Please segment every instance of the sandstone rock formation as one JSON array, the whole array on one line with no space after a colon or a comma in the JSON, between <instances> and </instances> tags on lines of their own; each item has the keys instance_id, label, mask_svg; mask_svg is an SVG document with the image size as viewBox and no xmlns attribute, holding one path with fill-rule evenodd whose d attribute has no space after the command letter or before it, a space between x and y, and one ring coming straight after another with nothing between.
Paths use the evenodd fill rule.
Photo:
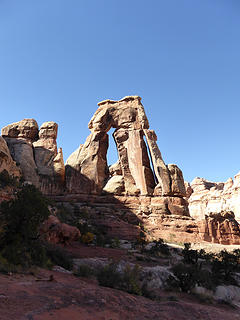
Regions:
<instances>
[{"instance_id":1,"label":"sandstone rock formation","mask_svg":"<svg viewBox=\"0 0 240 320\"><path fill-rule=\"evenodd\" d=\"M71 192L74 190L81 194L83 190L74 188L74 180L77 176L79 180L84 177L88 179L88 189L91 193L100 194L102 190L124 195L146 195L174 196L185 197L185 191L184 181L180 169L175 165L166 166L156 143L157 138L155 133L149 129L148 121L143 107L141 103L141 98L137 96L128 96L118 101L106 100L99 103L99 107L89 123L89 128L91 132L84 145L79 148L67 159L66 168L67 189ZM118 162L115 166L108 168L106 157L108 146L108 132L111 128L115 128L113 136L116 143L119 156ZM151 160L148 155L147 146L149 149ZM108 179L115 175L119 176L116 178ZM152 160L153 172L150 164ZM83 185L79 182L79 189Z\"/></svg>"},{"instance_id":2,"label":"sandstone rock formation","mask_svg":"<svg viewBox=\"0 0 240 320\"><path fill-rule=\"evenodd\" d=\"M136 96L128 96L118 101L106 100L99 103L98 108L90 121L88 126L91 132L85 143L80 145L76 151L70 156L64 166L62 149L57 149L57 135L58 127L55 122L44 122L39 130L36 120L26 119L2 128L2 136L0 140L0 171L6 169L11 175L20 176L20 171L25 180L31 182L47 195L57 202L68 204L73 201L75 211L79 206L79 217L83 207L88 210L94 225L103 227L109 236L132 240L138 238L142 225L154 239L162 238L179 242L188 242L207 241L221 243L238 244L240 236L239 226L236 220L240 218L239 194L240 190L240 173L235 177L234 181L230 179L225 183L214 183L197 177L191 184L184 182L181 170L174 164L165 164L157 144L157 137L155 132L149 129L149 124L140 97ZM118 162L109 167L107 162L108 140L108 131L112 128L116 129L113 134L119 157ZM62 232L56 217L51 217L49 224L58 226L49 236L53 241L64 236L58 234ZM219 212L223 210L231 210L235 213L236 221L232 215L209 216L213 212ZM188 203L191 211L191 217L189 214ZM6 198L5 193L1 198Z\"/></svg>"},{"instance_id":3,"label":"sandstone rock formation","mask_svg":"<svg viewBox=\"0 0 240 320\"><path fill-rule=\"evenodd\" d=\"M39 186L39 177L37 173L37 167L34 158L32 144L38 137L38 126L37 122L33 119L24 119L24 120L11 124L7 126L2 129L2 136L6 141L12 157L17 164L20 168L23 176L25 180L32 183L37 186Z\"/></svg>"},{"instance_id":4,"label":"sandstone rock formation","mask_svg":"<svg viewBox=\"0 0 240 320\"><path fill-rule=\"evenodd\" d=\"M223 212L213 214L213 213L208 216L205 216L205 219L200 222L199 227L199 232L202 240L215 243L225 244L229 245L230 244L240 244L240 226L236 220L233 212L229 211L221 211Z\"/></svg>"},{"instance_id":5,"label":"sandstone rock formation","mask_svg":"<svg viewBox=\"0 0 240 320\"><path fill-rule=\"evenodd\" d=\"M42 233L48 242L56 244L59 243L68 244L79 239L81 235L79 230L77 228L64 223L61 223L57 217L53 215L50 215L48 219L42 224L40 232Z\"/></svg>"},{"instance_id":6,"label":"sandstone rock formation","mask_svg":"<svg viewBox=\"0 0 240 320\"><path fill-rule=\"evenodd\" d=\"M225 183L221 182L217 183L208 181L204 179L200 178L196 178L192 181L191 186L191 190L192 190L188 199L189 203L189 207L190 213L193 218L201 220L205 218L205 215L209 215L211 213L219 213L222 211L233 211L235 215L236 220L240 222L240 172L234 177L234 181L230 177Z\"/></svg>"},{"instance_id":7,"label":"sandstone rock formation","mask_svg":"<svg viewBox=\"0 0 240 320\"><path fill-rule=\"evenodd\" d=\"M51 193L58 192L63 186L65 178L65 170L62 152L61 148L58 153L56 141L57 135L57 124L53 122L44 122L39 131L37 122L33 119L24 119L24 120L8 125L2 129L2 136L6 141L12 157L21 170L24 179L29 182L32 183L39 188L45 193Z\"/></svg>"},{"instance_id":8,"label":"sandstone rock formation","mask_svg":"<svg viewBox=\"0 0 240 320\"><path fill-rule=\"evenodd\" d=\"M39 139L33 143L34 152L34 156L38 172L39 175L45 177L53 177L60 182L64 183L65 175L65 169L62 151L61 147L57 152L57 143L56 141L57 137L58 125L54 122L44 122L40 128L39 135Z\"/></svg>"},{"instance_id":9,"label":"sandstone rock formation","mask_svg":"<svg viewBox=\"0 0 240 320\"><path fill-rule=\"evenodd\" d=\"M10 176L16 177L20 177L20 171L16 164L13 160L10 154L6 141L1 137L0 138L0 173L6 170Z\"/></svg>"}]
</instances>

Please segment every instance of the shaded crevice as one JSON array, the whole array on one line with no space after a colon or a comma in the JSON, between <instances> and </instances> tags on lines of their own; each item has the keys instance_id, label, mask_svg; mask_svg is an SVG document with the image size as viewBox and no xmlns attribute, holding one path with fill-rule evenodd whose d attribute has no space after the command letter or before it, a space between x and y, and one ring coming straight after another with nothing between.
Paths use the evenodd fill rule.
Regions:
<instances>
[{"instance_id":1,"label":"shaded crevice","mask_svg":"<svg viewBox=\"0 0 240 320\"><path fill-rule=\"evenodd\" d=\"M150 149L146 138L145 134L143 134L143 138L145 142L147 148L147 152L150 162L149 160L151 170L152 170L153 175L156 186L159 182L156 175L154 168L153 161Z\"/></svg>"}]
</instances>

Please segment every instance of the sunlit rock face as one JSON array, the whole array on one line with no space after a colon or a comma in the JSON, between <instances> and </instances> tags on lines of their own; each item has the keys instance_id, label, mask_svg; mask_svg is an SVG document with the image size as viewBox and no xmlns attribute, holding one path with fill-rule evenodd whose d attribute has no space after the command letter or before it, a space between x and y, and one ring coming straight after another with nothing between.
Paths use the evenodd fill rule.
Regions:
<instances>
[{"instance_id":1,"label":"sunlit rock face","mask_svg":"<svg viewBox=\"0 0 240 320\"><path fill-rule=\"evenodd\" d=\"M234 212L236 220L240 221L240 173L234 176L234 180L230 177L225 183L221 182L216 183L208 181L202 178L196 178L192 181L191 186L192 191L188 199L189 205L190 214L193 218L198 219L204 219L205 215L209 215L211 213L219 213L222 211L230 211Z\"/></svg>"},{"instance_id":2,"label":"sunlit rock face","mask_svg":"<svg viewBox=\"0 0 240 320\"><path fill-rule=\"evenodd\" d=\"M26 181L31 182L35 185L39 187L39 177L37 173L37 167L34 158L33 148L32 143L38 139L38 131L39 131L37 122L33 119L24 119L24 120L11 124L3 128L1 133L3 137L7 143L9 149L12 157L17 164L20 168L23 176Z\"/></svg>"},{"instance_id":3,"label":"sunlit rock face","mask_svg":"<svg viewBox=\"0 0 240 320\"><path fill-rule=\"evenodd\" d=\"M239 223L235 219L235 214L231 211L222 211L219 213L212 213L208 216L205 216L205 219L199 222L199 227L200 239L204 241L229 245L230 244L240 244L240 227Z\"/></svg>"},{"instance_id":4,"label":"sunlit rock face","mask_svg":"<svg viewBox=\"0 0 240 320\"><path fill-rule=\"evenodd\" d=\"M56 141L57 135L57 124L53 122L46 122L41 126L39 131L37 122L33 119L24 119L24 120L11 124L3 128L1 133L3 138L6 142L11 155L13 159L17 164L21 171L24 180L32 183L39 188L45 193L50 193L59 192L59 190L64 183L65 179L65 168L63 159L62 150L57 151L57 145Z\"/></svg>"}]
</instances>

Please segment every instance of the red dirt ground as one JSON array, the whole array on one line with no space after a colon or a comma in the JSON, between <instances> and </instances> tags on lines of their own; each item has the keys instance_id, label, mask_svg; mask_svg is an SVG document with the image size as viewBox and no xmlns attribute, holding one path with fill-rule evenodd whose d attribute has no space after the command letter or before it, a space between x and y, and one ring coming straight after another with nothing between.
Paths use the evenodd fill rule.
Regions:
<instances>
[{"instance_id":1,"label":"red dirt ground","mask_svg":"<svg viewBox=\"0 0 240 320\"><path fill-rule=\"evenodd\" d=\"M54 271L44 270L40 269L35 276L31 275L22 275L18 274L10 275L0 275L0 320L148 320L194 320L201 319L212 320L240 320L240 311L229 306L216 304L214 305L200 304L195 298L188 295L181 295L174 294L176 301L171 301L170 297L174 293L163 293L162 297L160 301L153 301L146 298L132 295L118 290L101 287L93 280L78 278L70 274L66 274ZM71 250L74 255L78 257L113 257L119 258L127 254L125 250L97 248L91 248L82 246L74 245ZM46 281L51 274L55 279L52 281ZM35 281L41 279L43 281Z\"/></svg>"}]
</instances>

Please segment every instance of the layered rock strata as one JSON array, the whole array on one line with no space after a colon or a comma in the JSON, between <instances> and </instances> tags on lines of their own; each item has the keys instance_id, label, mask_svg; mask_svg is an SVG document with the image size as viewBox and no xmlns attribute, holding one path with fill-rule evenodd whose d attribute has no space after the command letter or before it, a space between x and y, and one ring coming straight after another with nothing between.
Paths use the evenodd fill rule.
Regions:
<instances>
[{"instance_id":1,"label":"layered rock strata","mask_svg":"<svg viewBox=\"0 0 240 320\"><path fill-rule=\"evenodd\" d=\"M235 214L231 211L223 211L219 213L213 213L208 216L205 216L205 219L200 222L199 227L200 235L202 240L215 243L226 244L226 245L233 244L240 244L240 227L239 223L235 219Z\"/></svg>"},{"instance_id":2,"label":"layered rock strata","mask_svg":"<svg viewBox=\"0 0 240 320\"><path fill-rule=\"evenodd\" d=\"M219 183L209 181L202 178L196 178L194 179L189 187L191 187L191 191L188 189L189 193L188 194L189 207L190 213L192 217L198 220L204 219L206 215L213 213L219 213L222 211L230 211L234 212L236 220L240 222L240 173L234 176L234 180L230 177L225 183L221 182L217 182Z\"/></svg>"}]
</instances>

